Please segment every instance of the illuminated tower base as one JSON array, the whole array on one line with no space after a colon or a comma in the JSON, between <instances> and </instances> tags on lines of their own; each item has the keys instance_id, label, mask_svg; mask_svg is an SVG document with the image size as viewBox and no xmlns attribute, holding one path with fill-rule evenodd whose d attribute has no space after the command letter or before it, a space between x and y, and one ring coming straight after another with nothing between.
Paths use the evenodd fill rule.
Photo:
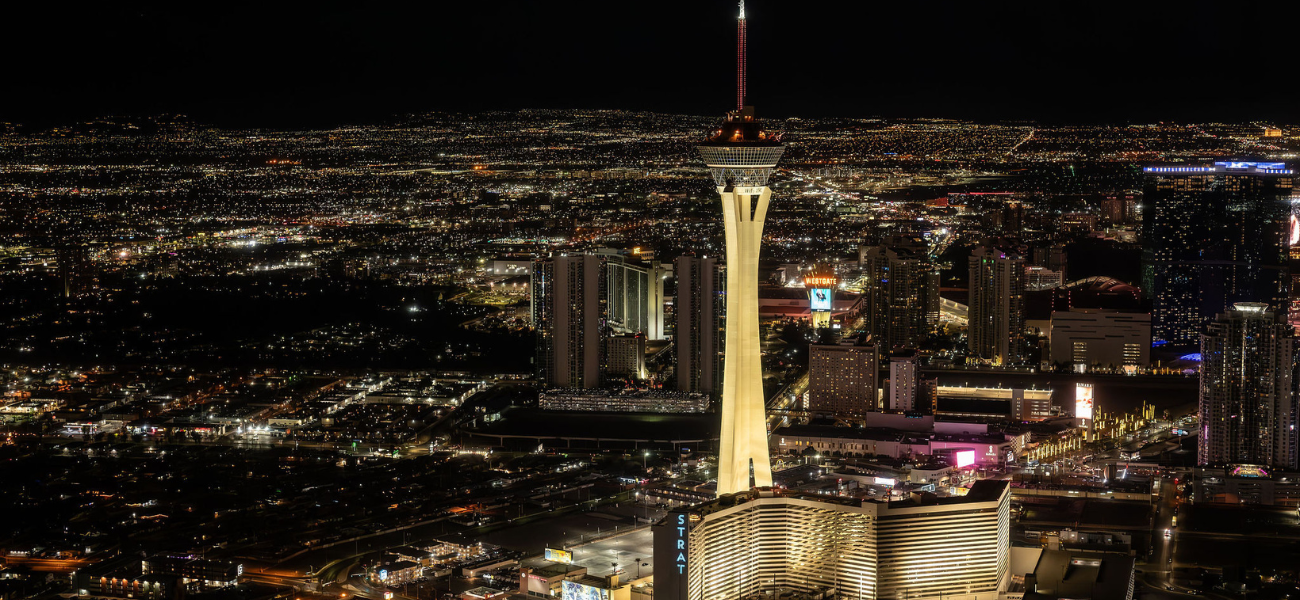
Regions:
<instances>
[{"instance_id":1,"label":"illuminated tower base","mask_svg":"<svg viewBox=\"0 0 1300 600\"><path fill-rule=\"evenodd\" d=\"M770 486L772 482L768 449L765 400L763 387L758 314L758 262L765 217L771 194L770 187L758 188L718 188L722 200L727 256L726 328L722 401L721 445L717 485L719 494L750 490L752 467L753 486Z\"/></svg>"},{"instance_id":2,"label":"illuminated tower base","mask_svg":"<svg viewBox=\"0 0 1300 600\"><path fill-rule=\"evenodd\" d=\"M761 131L750 106L741 111L730 114L722 128L698 149L715 180L721 199L726 241L727 279L724 360L717 493L724 494L750 490L752 486L766 487L772 484L768 448L765 400L763 391L758 304L758 262L765 218L771 194L767 181L785 147Z\"/></svg>"}]
</instances>

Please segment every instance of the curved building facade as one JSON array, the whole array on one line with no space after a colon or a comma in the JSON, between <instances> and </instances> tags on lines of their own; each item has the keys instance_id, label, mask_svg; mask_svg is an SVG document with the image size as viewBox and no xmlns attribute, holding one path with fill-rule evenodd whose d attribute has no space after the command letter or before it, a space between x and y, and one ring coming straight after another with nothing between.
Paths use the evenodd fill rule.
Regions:
<instances>
[{"instance_id":1,"label":"curved building facade","mask_svg":"<svg viewBox=\"0 0 1300 600\"><path fill-rule=\"evenodd\" d=\"M762 596L772 592L870 599L950 598L956 600L993 600L1007 587L1009 570L1010 489L1006 482L980 481L965 498L928 497L896 502L853 501L761 489L722 497L715 501L671 513L655 527L656 598L671 600L725 600Z\"/></svg>"}]
</instances>

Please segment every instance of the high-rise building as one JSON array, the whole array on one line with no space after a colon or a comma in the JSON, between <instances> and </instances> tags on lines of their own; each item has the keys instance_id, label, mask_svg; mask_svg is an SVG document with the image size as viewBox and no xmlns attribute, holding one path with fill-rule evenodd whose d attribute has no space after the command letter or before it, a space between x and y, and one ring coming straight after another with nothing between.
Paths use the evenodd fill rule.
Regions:
<instances>
[{"instance_id":1,"label":"high-rise building","mask_svg":"<svg viewBox=\"0 0 1300 600\"><path fill-rule=\"evenodd\" d=\"M1297 468L1297 416L1296 395L1293 389L1295 342L1292 328L1283 321L1283 317L1262 303L1239 303L1216 318L1201 337L1201 359L1199 410L1201 432L1198 442L1198 462L1202 465L1219 465L1241 463L1288 468Z\"/></svg>"},{"instance_id":2,"label":"high-rise building","mask_svg":"<svg viewBox=\"0 0 1300 600\"><path fill-rule=\"evenodd\" d=\"M939 318L939 271L923 245L911 243L901 239L892 239L885 245L859 248L859 261L865 277L864 302L864 314L868 331L887 348L914 347L937 325Z\"/></svg>"},{"instance_id":3,"label":"high-rise building","mask_svg":"<svg viewBox=\"0 0 1300 600\"><path fill-rule=\"evenodd\" d=\"M938 498L921 492L904 501L836 500L784 490L756 490L724 496L712 502L669 512L666 518L654 526L656 600L703 600L831 593L841 598L928 598L953 597L971 600L996 600L1010 581L1010 482L981 479L962 497Z\"/></svg>"},{"instance_id":4,"label":"high-rise building","mask_svg":"<svg viewBox=\"0 0 1300 600\"><path fill-rule=\"evenodd\" d=\"M606 292L606 257L595 255L570 255L535 261L530 282L532 324L536 332L536 353L538 381L541 387L585 388L599 387L602 383L607 360L605 340L608 316Z\"/></svg>"},{"instance_id":5,"label":"high-rise building","mask_svg":"<svg viewBox=\"0 0 1300 600\"><path fill-rule=\"evenodd\" d=\"M815 413L849 417L861 416L877 410L879 354L877 345L873 341L860 344L814 345L809 346L809 376L807 410Z\"/></svg>"},{"instance_id":6,"label":"high-rise building","mask_svg":"<svg viewBox=\"0 0 1300 600\"><path fill-rule=\"evenodd\" d=\"M770 486L772 481L767 441L765 398L762 381L758 303L758 264L764 223L771 194L768 180L784 150L778 138L763 131L752 106L744 105L729 114L720 128L697 148L712 176L721 199L726 247L726 312L725 361L723 371L720 447L717 487L719 494L748 490L752 486ZM740 100L744 100L745 29L743 5L739 26Z\"/></svg>"},{"instance_id":7,"label":"high-rise building","mask_svg":"<svg viewBox=\"0 0 1300 600\"><path fill-rule=\"evenodd\" d=\"M1025 277L1023 256L1014 250L987 246L982 246L975 249L969 260L968 350L973 357L991 361L995 364L1012 364L1022 360L1024 351L1025 309Z\"/></svg>"},{"instance_id":8,"label":"high-rise building","mask_svg":"<svg viewBox=\"0 0 1300 600\"><path fill-rule=\"evenodd\" d=\"M1287 264L1290 211L1289 200L1295 176L1285 163L1217 162L1210 166L1166 166L1145 168L1146 178L1143 203L1143 290L1152 297L1153 339L1176 345L1193 345L1206 324L1236 302L1264 302L1285 313L1290 281Z\"/></svg>"},{"instance_id":9,"label":"high-rise building","mask_svg":"<svg viewBox=\"0 0 1300 600\"><path fill-rule=\"evenodd\" d=\"M56 252L57 264L62 286L62 295L66 298L72 298L84 296L91 293L96 283L94 268L90 258L90 251L88 247L82 246L69 246L60 248Z\"/></svg>"},{"instance_id":10,"label":"high-rise building","mask_svg":"<svg viewBox=\"0 0 1300 600\"><path fill-rule=\"evenodd\" d=\"M890 369L888 405L891 410L912 412L918 410L918 399L920 395L921 379L917 352L913 349L894 353L890 358Z\"/></svg>"},{"instance_id":11,"label":"high-rise building","mask_svg":"<svg viewBox=\"0 0 1300 600\"><path fill-rule=\"evenodd\" d=\"M647 377L645 362L646 344L646 337L640 333L612 335L606 338L606 344L607 366L605 374L607 378L642 380Z\"/></svg>"},{"instance_id":12,"label":"high-rise building","mask_svg":"<svg viewBox=\"0 0 1300 600\"><path fill-rule=\"evenodd\" d=\"M1067 277L1068 263L1068 254L1066 246L1058 244L1035 247L1032 252L1032 265L1056 272L1061 274L1063 280Z\"/></svg>"},{"instance_id":13,"label":"high-rise building","mask_svg":"<svg viewBox=\"0 0 1300 600\"><path fill-rule=\"evenodd\" d=\"M723 286L722 270L716 258L683 256L675 259L674 270L677 280L677 290L674 302L674 345L676 365L677 390L685 392L720 393L722 378L725 296Z\"/></svg>"},{"instance_id":14,"label":"high-rise building","mask_svg":"<svg viewBox=\"0 0 1300 600\"><path fill-rule=\"evenodd\" d=\"M613 329L627 333L640 333L652 340L664 339L664 281L670 273L670 268L655 261L645 263L616 251L597 251L607 257L607 288L609 296L609 322Z\"/></svg>"}]
</instances>

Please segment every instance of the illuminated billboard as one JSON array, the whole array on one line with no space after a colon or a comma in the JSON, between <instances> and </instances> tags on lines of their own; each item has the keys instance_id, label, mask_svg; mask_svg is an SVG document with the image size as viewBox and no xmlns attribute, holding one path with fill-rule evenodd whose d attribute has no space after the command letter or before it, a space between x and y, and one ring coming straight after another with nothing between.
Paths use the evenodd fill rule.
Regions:
<instances>
[{"instance_id":1,"label":"illuminated billboard","mask_svg":"<svg viewBox=\"0 0 1300 600\"><path fill-rule=\"evenodd\" d=\"M956 467L960 468L972 465L975 463L975 450L961 450L954 454L956 461Z\"/></svg>"},{"instance_id":2,"label":"illuminated billboard","mask_svg":"<svg viewBox=\"0 0 1300 600\"><path fill-rule=\"evenodd\" d=\"M1081 383L1076 385L1075 417L1082 419L1091 419L1093 415L1094 400L1093 395L1093 389L1091 385Z\"/></svg>"},{"instance_id":3,"label":"illuminated billboard","mask_svg":"<svg viewBox=\"0 0 1300 600\"><path fill-rule=\"evenodd\" d=\"M1230 469L1228 474L1232 477L1253 478L1269 478L1270 474L1266 467L1259 465L1239 464L1241 465L1235 465Z\"/></svg>"},{"instance_id":4,"label":"illuminated billboard","mask_svg":"<svg viewBox=\"0 0 1300 600\"><path fill-rule=\"evenodd\" d=\"M562 581L562 596L563 600L611 600L611 594L610 590L587 585L569 580Z\"/></svg>"},{"instance_id":5,"label":"illuminated billboard","mask_svg":"<svg viewBox=\"0 0 1300 600\"><path fill-rule=\"evenodd\" d=\"M544 553L545 560L567 564L571 564L573 561L573 556L571 552L563 550L549 548L545 548Z\"/></svg>"},{"instance_id":6,"label":"illuminated billboard","mask_svg":"<svg viewBox=\"0 0 1300 600\"><path fill-rule=\"evenodd\" d=\"M832 311L832 290L823 288L813 288L810 293L810 309L813 311Z\"/></svg>"}]
</instances>

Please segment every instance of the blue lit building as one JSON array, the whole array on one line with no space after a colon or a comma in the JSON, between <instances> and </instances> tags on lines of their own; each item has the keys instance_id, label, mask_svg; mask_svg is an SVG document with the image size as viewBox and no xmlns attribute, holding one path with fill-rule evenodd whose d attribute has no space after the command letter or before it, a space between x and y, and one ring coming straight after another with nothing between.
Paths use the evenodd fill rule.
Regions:
<instances>
[{"instance_id":1,"label":"blue lit building","mask_svg":"<svg viewBox=\"0 0 1300 600\"><path fill-rule=\"evenodd\" d=\"M1295 173L1284 163L1244 162L1216 162L1211 165L1183 166L1152 166L1144 168L1146 179L1143 203L1143 289L1149 291L1152 302L1152 338L1178 346L1193 346L1206 325L1219 313L1238 302L1264 302L1277 311L1286 311L1290 284L1288 258L1289 201Z\"/></svg>"}]
</instances>

